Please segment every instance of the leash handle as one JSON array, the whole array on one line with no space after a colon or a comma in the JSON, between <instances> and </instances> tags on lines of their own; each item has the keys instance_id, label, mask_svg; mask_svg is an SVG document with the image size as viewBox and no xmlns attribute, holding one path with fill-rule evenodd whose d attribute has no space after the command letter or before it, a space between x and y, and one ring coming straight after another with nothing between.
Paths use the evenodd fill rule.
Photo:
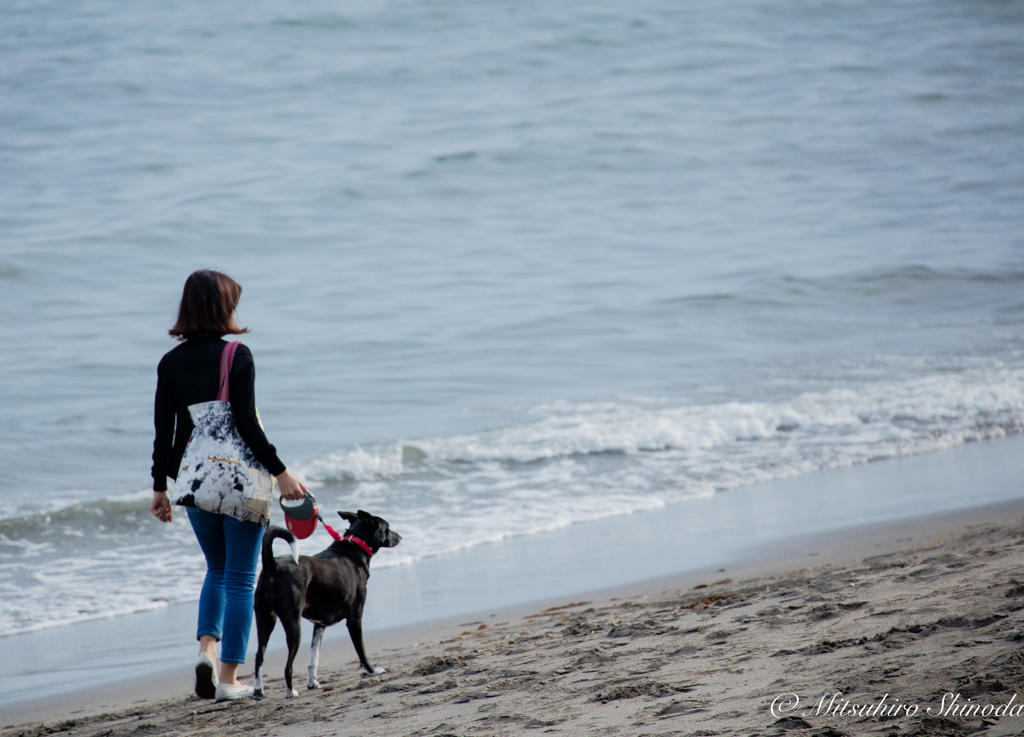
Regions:
<instances>
[{"instance_id":1,"label":"leash handle","mask_svg":"<svg viewBox=\"0 0 1024 737\"><path fill-rule=\"evenodd\" d=\"M217 401L229 401L229 375L235 353L242 341L234 341L226 345L222 352L220 367L220 377L219 389L217 397Z\"/></svg>"}]
</instances>

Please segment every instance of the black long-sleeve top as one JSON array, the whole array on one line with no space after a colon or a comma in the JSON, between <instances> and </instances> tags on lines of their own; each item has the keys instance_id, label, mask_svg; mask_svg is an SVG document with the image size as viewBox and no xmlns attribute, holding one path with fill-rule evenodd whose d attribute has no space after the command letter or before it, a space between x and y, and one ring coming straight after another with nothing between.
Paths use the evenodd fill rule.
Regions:
<instances>
[{"instance_id":1,"label":"black long-sleeve top","mask_svg":"<svg viewBox=\"0 0 1024 737\"><path fill-rule=\"evenodd\" d=\"M194 427L188 408L192 404L216 400L219 388L220 359L226 340L211 338L191 338L165 354L159 364L154 413L155 432L152 473L154 491L167 491L167 477L176 478L184 451ZM260 462L276 477L287 468L277 456L276 449L268 440L257 418L254 391L255 369L251 351L243 344L237 348L229 375L229 398L238 432Z\"/></svg>"}]
</instances>

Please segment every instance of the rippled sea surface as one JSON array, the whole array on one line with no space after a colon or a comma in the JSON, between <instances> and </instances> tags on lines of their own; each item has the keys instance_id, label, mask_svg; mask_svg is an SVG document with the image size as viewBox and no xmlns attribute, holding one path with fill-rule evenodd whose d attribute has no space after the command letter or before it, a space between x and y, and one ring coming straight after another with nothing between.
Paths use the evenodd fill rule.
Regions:
<instances>
[{"instance_id":1,"label":"rippled sea surface","mask_svg":"<svg viewBox=\"0 0 1024 737\"><path fill-rule=\"evenodd\" d=\"M311 480L324 509L364 508L388 518L405 540L383 564L399 565L512 536L670 505L765 481L1019 433L1024 424L1024 10L1015 2L678 3L661 0L562 2L179 2L157 6L11 0L0 30L0 631L9 634L197 598L203 562L184 518L162 527L147 513L155 373L186 275L198 267L225 270L245 286L239 315L257 362L257 397L268 434L289 466Z\"/></svg>"}]
</instances>

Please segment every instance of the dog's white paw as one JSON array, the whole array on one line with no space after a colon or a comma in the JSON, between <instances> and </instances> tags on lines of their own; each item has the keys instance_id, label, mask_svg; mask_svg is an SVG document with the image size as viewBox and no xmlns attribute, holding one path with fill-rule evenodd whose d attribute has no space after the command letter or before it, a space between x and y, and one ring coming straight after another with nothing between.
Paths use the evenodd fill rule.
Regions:
<instances>
[{"instance_id":1,"label":"dog's white paw","mask_svg":"<svg viewBox=\"0 0 1024 737\"><path fill-rule=\"evenodd\" d=\"M322 687L321 683L318 680L310 679L307 684L308 689L321 689Z\"/></svg>"},{"instance_id":2,"label":"dog's white paw","mask_svg":"<svg viewBox=\"0 0 1024 737\"><path fill-rule=\"evenodd\" d=\"M374 675L378 675L383 674L387 672L385 668L381 667L376 667L373 672Z\"/></svg>"},{"instance_id":3,"label":"dog's white paw","mask_svg":"<svg viewBox=\"0 0 1024 737\"><path fill-rule=\"evenodd\" d=\"M294 689L293 689L286 691L286 698L297 698L299 695L298 691Z\"/></svg>"}]
</instances>

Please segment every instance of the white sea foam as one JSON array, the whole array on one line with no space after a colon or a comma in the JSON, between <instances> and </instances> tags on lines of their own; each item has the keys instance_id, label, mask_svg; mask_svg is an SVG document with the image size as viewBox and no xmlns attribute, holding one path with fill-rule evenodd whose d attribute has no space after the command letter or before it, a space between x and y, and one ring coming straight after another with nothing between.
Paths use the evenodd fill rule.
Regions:
<instances>
[{"instance_id":1,"label":"white sea foam","mask_svg":"<svg viewBox=\"0 0 1024 737\"><path fill-rule=\"evenodd\" d=\"M785 401L670 406L667 402L635 401L594 404L555 403L530 409L531 421L515 426L459 436L409 440L376 450L364 448L336 453L305 468L310 477L328 481L347 479L336 491L325 490L324 502L386 511L390 522L408 536L401 549L387 560L405 562L515 535L525 535L587 520L635 512L750 484L903 455L922 453L1024 430L1024 371L997 367L806 393ZM364 477L352 472L354 468L371 469ZM403 455L414 462L400 464Z\"/></svg>"},{"instance_id":2,"label":"white sea foam","mask_svg":"<svg viewBox=\"0 0 1024 737\"><path fill-rule=\"evenodd\" d=\"M825 446L834 460L822 466L845 465L875 458L926 451L1017 432L1024 428L1024 370L999 368L921 377L900 382L882 382L803 394L782 402L728 402L719 404L649 407L650 402L579 404L563 402L530 408L529 414L537 420L510 427L450 437L413 439L374 450L340 451L301 466L310 478L322 481L382 481L441 467L453 469L459 464L513 463L522 465L562 458L619 453L632 456L661 451L684 453L695 462L708 461L729 465L727 457L716 457L727 448L734 454L739 443L755 441L780 441L799 458L812 458Z\"/></svg>"},{"instance_id":3,"label":"white sea foam","mask_svg":"<svg viewBox=\"0 0 1024 737\"><path fill-rule=\"evenodd\" d=\"M313 480L320 482L336 482L367 481L391 478L401 475L403 468L402 446L397 445L375 452L364 450L361 446L349 451L338 451L321 458L305 462L300 466L303 474Z\"/></svg>"},{"instance_id":4,"label":"white sea foam","mask_svg":"<svg viewBox=\"0 0 1024 737\"><path fill-rule=\"evenodd\" d=\"M43 526L45 543L26 548L23 538L13 540L0 535L0 630L5 634L15 634L84 621L161 608L175 602L196 600L202 583L205 561L195 546L185 514L179 514L174 523L142 535L119 534L97 529L94 520L87 515L56 521L52 518L38 521Z\"/></svg>"}]
</instances>

